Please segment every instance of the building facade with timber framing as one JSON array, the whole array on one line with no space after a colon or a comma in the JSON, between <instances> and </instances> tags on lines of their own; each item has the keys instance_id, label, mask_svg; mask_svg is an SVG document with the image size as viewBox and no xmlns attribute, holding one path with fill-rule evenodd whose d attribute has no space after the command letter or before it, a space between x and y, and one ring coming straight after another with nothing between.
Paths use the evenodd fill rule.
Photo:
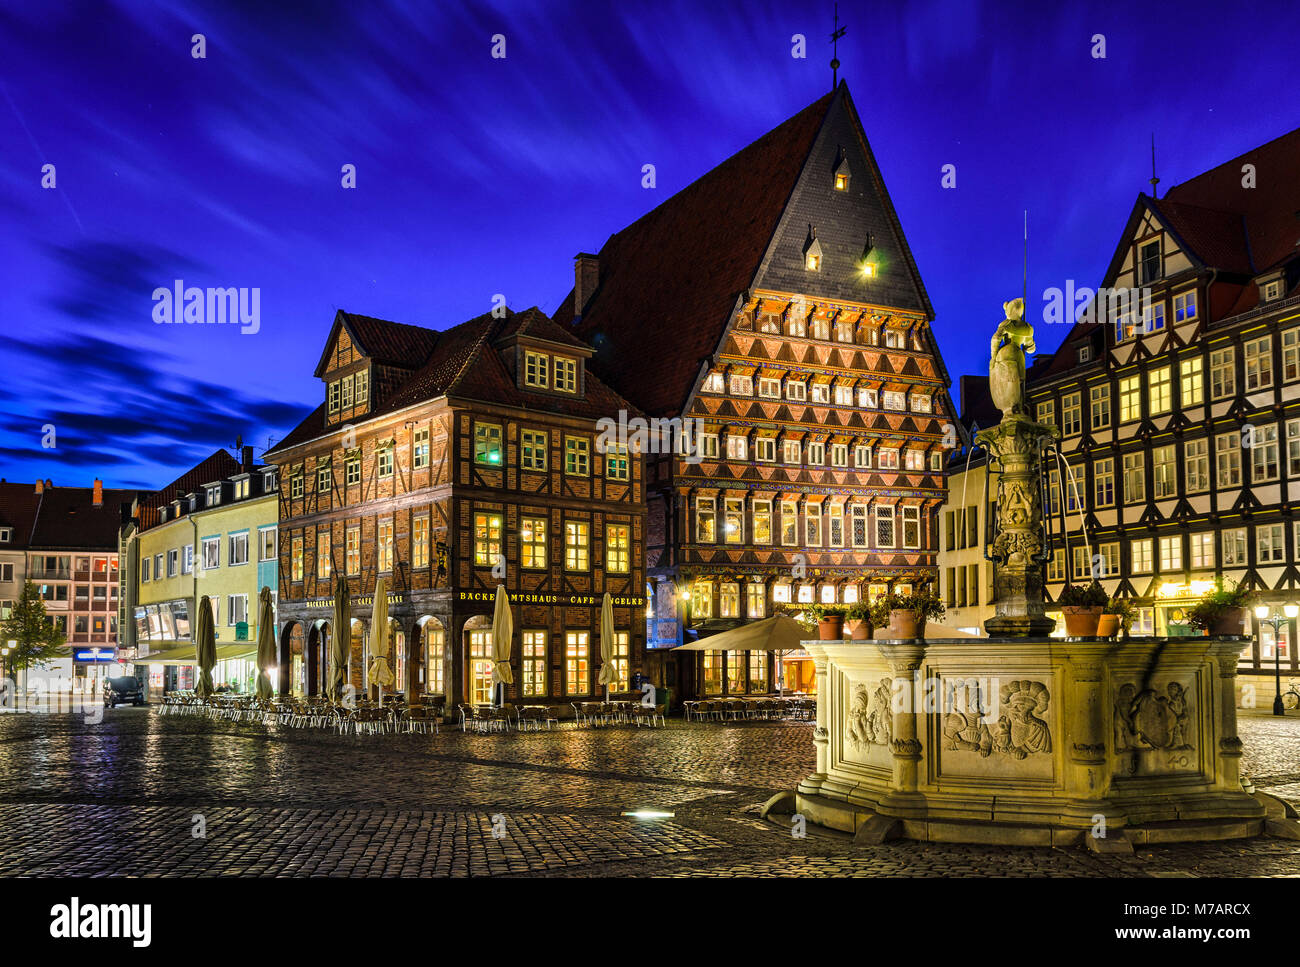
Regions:
<instances>
[{"instance_id":1,"label":"building facade with timber framing","mask_svg":"<svg viewBox=\"0 0 1300 967\"><path fill-rule=\"evenodd\" d=\"M1095 560L1108 593L1132 597L1139 609L1138 634L1164 634L1180 624L1199 594L1219 578L1248 586L1277 609L1300 598L1300 515L1300 333L1300 128L1170 189L1163 198L1139 195L1102 282L1102 288L1145 290L1149 298L1101 323L1078 321L1055 354L1038 362L1029 373L1029 402L1036 417L1062 428L1061 454L1069 467L1053 465L1048 480L1049 504L1058 521L1048 569L1048 592L1055 597L1066 581L1086 581ZM1284 624L1278 641L1252 617L1252 640L1241 653L1241 671L1272 671L1277 648L1283 672L1296 675L1295 620Z\"/></svg>"},{"instance_id":2,"label":"building facade with timber framing","mask_svg":"<svg viewBox=\"0 0 1300 967\"><path fill-rule=\"evenodd\" d=\"M536 309L483 316L441 332L338 311L316 370L324 401L265 457L280 466L280 690L322 693L329 679L330 612L335 574L346 575L354 613L348 679L359 690L370 689L366 640L377 576L386 578L392 633L392 660L399 692L444 697L448 705L491 700L490 632L496 587L503 584L511 597L515 632L507 701L559 705L598 694L600 607L604 591L613 595L620 683L613 691L626 691L643 658L645 624L643 467L640 453L602 448L597 421L633 408L586 368L591 349ZM302 680L288 680L296 657Z\"/></svg>"},{"instance_id":3,"label":"building facade with timber framing","mask_svg":"<svg viewBox=\"0 0 1300 967\"><path fill-rule=\"evenodd\" d=\"M555 316L596 348L592 368L651 418L701 421L695 454L647 454L649 645L665 649L799 603L847 602L936 580L937 509L944 499L945 449L956 446L957 420L948 394L949 379L933 336L931 305L845 83L607 240L598 253L578 255L575 287ZM704 653L698 665L675 671L664 664L667 683L690 695L754 692L772 689L774 668L762 658Z\"/></svg>"}]
</instances>

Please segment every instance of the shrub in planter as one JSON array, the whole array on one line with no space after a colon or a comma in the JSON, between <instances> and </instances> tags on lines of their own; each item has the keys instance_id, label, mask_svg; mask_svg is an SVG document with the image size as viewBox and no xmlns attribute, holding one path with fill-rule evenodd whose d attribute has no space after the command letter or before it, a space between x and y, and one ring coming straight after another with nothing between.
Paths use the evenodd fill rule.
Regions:
<instances>
[{"instance_id":1,"label":"shrub in planter","mask_svg":"<svg viewBox=\"0 0 1300 967\"><path fill-rule=\"evenodd\" d=\"M804 611L817 622L819 640L841 640L844 636L844 627L845 609L838 605L828 604L824 605L812 604Z\"/></svg>"},{"instance_id":2,"label":"shrub in planter","mask_svg":"<svg viewBox=\"0 0 1300 967\"><path fill-rule=\"evenodd\" d=\"M1215 580L1215 587L1202 595L1198 603L1191 608L1187 616L1188 623L1213 635L1243 635L1249 608L1255 596L1236 583L1230 588L1224 588L1223 582L1220 578Z\"/></svg>"},{"instance_id":3,"label":"shrub in planter","mask_svg":"<svg viewBox=\"0 0 1300 967\"><path fill-rule=\"evenodd\" d=\"M1064 614L1067 636L1072 637L1095 637L1098 633L1098 628L1103 610L1108 603L1108 598L1104 590L1098 582L1094 581L1086 586L1067 584L1063 589L1058 600Z\"/></svg>"},{"instance_id":4,"label":"shrub in planter","mask_svg":"<svg viewBox=\"0 0 1300 967\"><path fill-rule=\"evenodd\" d=\"M889 594L885 603L889 613L890 637L900 639L923 638L927 619L942 617L947 610L938 597L927 589L923 588L910 594L904 595Z\"/></svg>"},{"instance_id":5,"label":"shrub in planter","mask_svg":"<svg viewBox=\"0 0 1300 967\"><path fill-rule=\"evenodd\" d=\"M1103 637L1111 637L1121 632L1126 638L1130 631L1132 623L1136 616L1136 609L1131 599L1120 597L1112 597L1104 608L1100 620L1097 635Z\"/></svg>"},{"instance_id":6,"label":"shrub in planter","mask_svg":"<svg viewBox=\"0 0 1300 967\"><path fill-rule=\"evenodd\" d=\"M865 602L860 601L848 606L846 610L845 621L845 629L853 640L868 640L872 638L875 626L872 616L872 606Z\"/></svg>"}]
</instances>

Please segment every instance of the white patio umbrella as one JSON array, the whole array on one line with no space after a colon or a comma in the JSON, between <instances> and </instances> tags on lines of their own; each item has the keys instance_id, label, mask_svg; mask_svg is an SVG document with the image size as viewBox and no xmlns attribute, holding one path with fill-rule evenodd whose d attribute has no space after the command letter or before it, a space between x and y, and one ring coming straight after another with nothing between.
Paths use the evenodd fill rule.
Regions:
<instances>
[{"instance_id":1,"label":"white patio umbrella","mask_svg":"<svg viewBox=\"0 0 1300 967\"><path fill-rule=\"evenodd\" d=\"M379 688L378 699L382 706L384 687L393 684L394 678L388 662L389 647L388 606L385 580L381 575L377 580L372 611L370 651L372 656L372 662L369 669L370 680L376 682Z\"/></svg>"},{"instance_id":2,"label":"white patio umbrella","mask_svg":"<svg viewBox=\"0 0 1300 967\"><path fill-rule=\"evenodd\" d=\"M610 686L618 681L617 668L615 662L616 655L615 634L612 598L608 590L603 596L601 610L600 639L601 655L602 664L597 683L605 685L605 701L609 702Z\"/></svg>"},{"instance_id":3,"label":"white patio umbrella","mask_svg":"<svg viewBox=\"0 0 1300 967\"><path fill-rule=\"evenodd\" d=\"M496 592L492 631L493 683L502 685L514 683L510 662L513 634L513 619L507 593L503 585L499 585ZM504 687L499 694L498 705L504 704Z\"/></svg>"},{"instance_id":4,"label":"white patio umbrella","mask_svg":"<svg viewBox=\"0 0 1300 967\"><path fill-rule=\"evenodd\" d=\"M783 654L800 648L805 640L815 639L817 635L787 615L777 615L770 618L746 623L728 631L702 638L694 642L677 647L673 651L769 651L777 653L779 684L778 693L784 695L784 677L780 662Z\"/></svg>"}]
</instances>

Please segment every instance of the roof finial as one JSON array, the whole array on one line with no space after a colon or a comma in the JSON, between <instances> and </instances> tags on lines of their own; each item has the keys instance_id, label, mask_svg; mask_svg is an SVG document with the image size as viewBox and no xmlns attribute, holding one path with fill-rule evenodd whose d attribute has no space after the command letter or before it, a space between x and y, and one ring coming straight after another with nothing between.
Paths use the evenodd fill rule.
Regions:
<instances>
[{"instance_id":1,"label":"roof finial","mask_svg":"<svg viewBox=\"0 0 1300 967\"><path fill-rule=\"evenodd\" d=\"M838 67L841 65L837 55L837 41L846 33L847 27L840 27L838 20L838 4L836 1L834 11L834 29L831 37L831 41L833 45L833 56L830 62L833 73L833 78L832 93L838 86Z\"/></svg>"},{"instance_id":2,"label":"roof finial","mask_svg":"<svg viewBox=\"0 0 1300 967\"><path fill-rule=\"evenodd\" d=\"M1157 186L1160 179L1156 175L1155 147L1154 136L1152 132L1151 139L1152 175L1150 182L1152 189L1152 194L1153 198L1158 198Z\"/></svg>"}]
</instances>

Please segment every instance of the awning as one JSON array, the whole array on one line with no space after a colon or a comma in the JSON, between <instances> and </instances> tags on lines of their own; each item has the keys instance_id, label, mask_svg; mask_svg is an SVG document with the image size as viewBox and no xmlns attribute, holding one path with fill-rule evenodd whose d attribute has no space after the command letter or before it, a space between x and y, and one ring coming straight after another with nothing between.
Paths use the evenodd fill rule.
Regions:
<instances>
[{"instance_id":1,"label":"awning","mask_svg":"<svg viewBox=\"0 0 1300 967\"><path fill-rule=\"evenodd\" d=\"M135 660L142 664L193 665L197 663L195 646L191 644L153 653ZM216 650L217 661L240 659L255 660L257 651L255 642L242 642L237 644L219 645Z\"/></svg>"},{"instance_id":2,"label":"awning","mask_svg":"<svg viewBox=\"0 0 1300 967\"><path fill-rule=\"evenodd\" d=\"M790 651L800 647L803 641L816 638L816 632L808 630L792 618L785 615L779 615L774 617L746 623L728 631L702 638L695 642L677 647L674 651Z\"/></svg>"}]
</instances>

